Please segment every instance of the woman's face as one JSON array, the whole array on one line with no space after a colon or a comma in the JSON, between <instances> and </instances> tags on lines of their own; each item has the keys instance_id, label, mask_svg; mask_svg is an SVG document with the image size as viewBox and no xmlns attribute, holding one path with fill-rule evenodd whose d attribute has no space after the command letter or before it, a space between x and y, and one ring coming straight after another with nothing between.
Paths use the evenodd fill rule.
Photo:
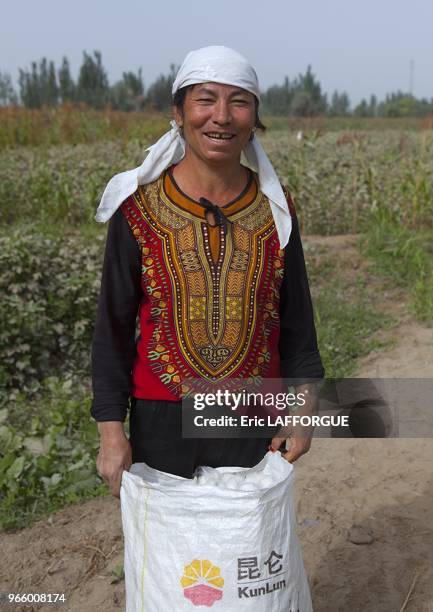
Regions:
<instances>
[{"instance_id":1,"label":"woman's face","mask_svg":"<svg viewBox=\"0 0 433 612\"><path fill-rule=\"evenodd\" d=\"M186 94L183 109L183 115L175 106L174 113L176 122L183 127L184 138L193 153L208 163L220 163L239 162L241 152L248 142L251 135L251 131L255 124L256 113L254 95L239 87L215 83L202 83L189 88Z\"/></svg>"}]
</instances>

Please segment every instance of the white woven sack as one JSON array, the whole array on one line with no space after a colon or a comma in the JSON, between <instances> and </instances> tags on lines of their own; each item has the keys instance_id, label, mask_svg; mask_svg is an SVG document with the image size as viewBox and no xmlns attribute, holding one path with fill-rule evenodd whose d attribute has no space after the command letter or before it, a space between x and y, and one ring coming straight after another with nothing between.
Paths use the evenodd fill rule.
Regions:
<instances>
[{"instance_id":1,"label":"white woven sack","mask_svg":"<svg viewBox=\"0 0 433 612\"><path fill-rule=\"evenodd\" d=\"M278 453L268 452L260 463L252 468L199 468L193 479L186 479L156 470L143 463L132 465L130 472L124 471L120 495L125 546L126 611L131 612L195 611L210 608L216 612L252 611L257 612L312 612L311 598L296 531L296 523L293 505L293 467Z\"/></svg>"}]
</instances>

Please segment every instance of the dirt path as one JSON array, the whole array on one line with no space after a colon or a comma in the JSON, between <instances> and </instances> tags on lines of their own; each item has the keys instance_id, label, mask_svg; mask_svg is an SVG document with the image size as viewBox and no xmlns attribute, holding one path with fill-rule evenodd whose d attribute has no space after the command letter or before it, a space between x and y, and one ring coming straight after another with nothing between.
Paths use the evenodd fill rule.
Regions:
<instances>
[{"instance_id":1,"label":"dirt path","mask_svg":"<svg viewBox=\"0 0 433 612\"><path fill-rule=\"evenodd\" d=\"M392 349L382 352L373 352L361 362L356 375L360 377L419 378L433 378L433 328L428 328L414 321L406 321L391 332L396 343Z\"/></svg>"},{"instance_id":2,"label":"dirt path","mask_svg":"<svg viewBox=\"0 0 433 612\"><path fill-rule=\"evenodd\" d=\"M350 611L357 612L399 612L413 584L413 589L404 610L408 612L433 612L433 497L433 439L341 440L316 440L313 448L297 465L297 514L305 561L311 583L316 612ZM397 289L386 292L372 279L381 295L376 306L391 313L395 321L394 326L381 335L393 345L389 349L374 351L360 361L354 376L370 378L433 378L433 330L413 320L408 311L407 297ZM354 235L335 238L312 237L306 242L335 250L340 256L341 266L350 275L365 268L366 264L359 256ZM357 545L349 541L348 534L355 524L365 533L372 534L373 540L370 545Z\"/></svg>"},{"instance_id":3,"label":"dirt path","mask_svg":"<svg viewBox=\"0 0 433 612\"><path fill-rule=\"evenodd\" d=\"M309 575L316 612L399 612L412 585L413 589L404 612L433 612L433 439L389 440L316 439L310 452L297 463L296 502L298 523L305 564ZM122 562L122 538L119 501L108 496L70 507L20 532L1 535L0 591L65 593L67 604L60 609L76 612L108 612L124 609L124 581L116 582L116 569ZM362 377L433 377L433 331L413 321L408 314L404 296L396 292L389 294L381 292L378 305L393 312L396 324L385 333L394 344L388 350L372 353L360 363L356 375ZM341 263L340 273L362 274L366 265L356 249L356 236L326 238L309 237L305 244L335 250ZM370 534L371 543L361 545L350 542L347 535L356 524L360 532ZM11 610L37 610L38 606L6 607Z\"/></svg>"}]
</instances>

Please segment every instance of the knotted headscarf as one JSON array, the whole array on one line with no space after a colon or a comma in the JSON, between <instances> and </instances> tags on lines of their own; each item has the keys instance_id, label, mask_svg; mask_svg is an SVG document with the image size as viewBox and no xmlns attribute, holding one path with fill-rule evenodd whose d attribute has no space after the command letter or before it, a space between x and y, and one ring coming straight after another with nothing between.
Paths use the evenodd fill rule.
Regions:
<instances>
[{"instance_id":1,"label":"knotted headscarf","mask_svg":"<svg viewBox=\"0 0 433 612\"><path fill-rule=\"evenodd\" d=\"M208 46L191 52L187 55L178 72L172 87L173 96L181 87L207 82L213 82L241 87L250 92L260 101L260 93L257 75L254 69L241 54L225 46ZM135 192L138 186L155 181L167 167L178 162L185 156L185 142L175 121L171 121L171 130L167 132L154 144L147 149L148 155L139 167L116 175L110 180L105 189L95 217L98 222L105 222L110 218L125 199ZM247 163L258 175L260 190L268 197L279 239L281 248L285 247L289 240L292 225L291 217L283 190L275 171L257 136L252 139L243 150Z\"/></svg>"}]
</instances>

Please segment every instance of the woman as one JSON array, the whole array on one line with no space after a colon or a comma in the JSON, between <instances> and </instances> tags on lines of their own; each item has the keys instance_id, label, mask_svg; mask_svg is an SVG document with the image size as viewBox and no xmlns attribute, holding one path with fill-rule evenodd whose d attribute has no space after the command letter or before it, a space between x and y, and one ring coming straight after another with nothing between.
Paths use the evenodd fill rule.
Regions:
<instances>
[{"instance_id":1,"label":"woman","mask_svg":"<svg viewBox=\"0 0 433 612\"><path fill-rule=\"evenodd\" d=\"M94 398L91 413L98 423L101 441L96 468L115 496L119 496L122 472L129 469L131 462L144 462L163 471L190 478L198 465L250 467L262 459L271 441L273 451L279 449L289 435L283 432L272 439L183 439L181 435L181 400L189 377L211 383L231 378L321 378L324 373L317 346L312 308L296 216L288 193L284 193L270 162L255 135L256 128L263 128L258 115L259 87L255 71L241 55L226 47L207 47L188 54L173 84L174 114L173 128L152 147L141 167L113 177L105 190L96 218L101 222L110 219L92 354ZM283 456L292 462L309 449L310 437L292 430L290 448ZM130 401L130 440L125 435L123 425ZM136 313L140 313L140 337L135 342ZM314 400L311 395L305 410L314 410ZM241 164L242 152L253 170Z\"/></svg>"}]
</instances>

